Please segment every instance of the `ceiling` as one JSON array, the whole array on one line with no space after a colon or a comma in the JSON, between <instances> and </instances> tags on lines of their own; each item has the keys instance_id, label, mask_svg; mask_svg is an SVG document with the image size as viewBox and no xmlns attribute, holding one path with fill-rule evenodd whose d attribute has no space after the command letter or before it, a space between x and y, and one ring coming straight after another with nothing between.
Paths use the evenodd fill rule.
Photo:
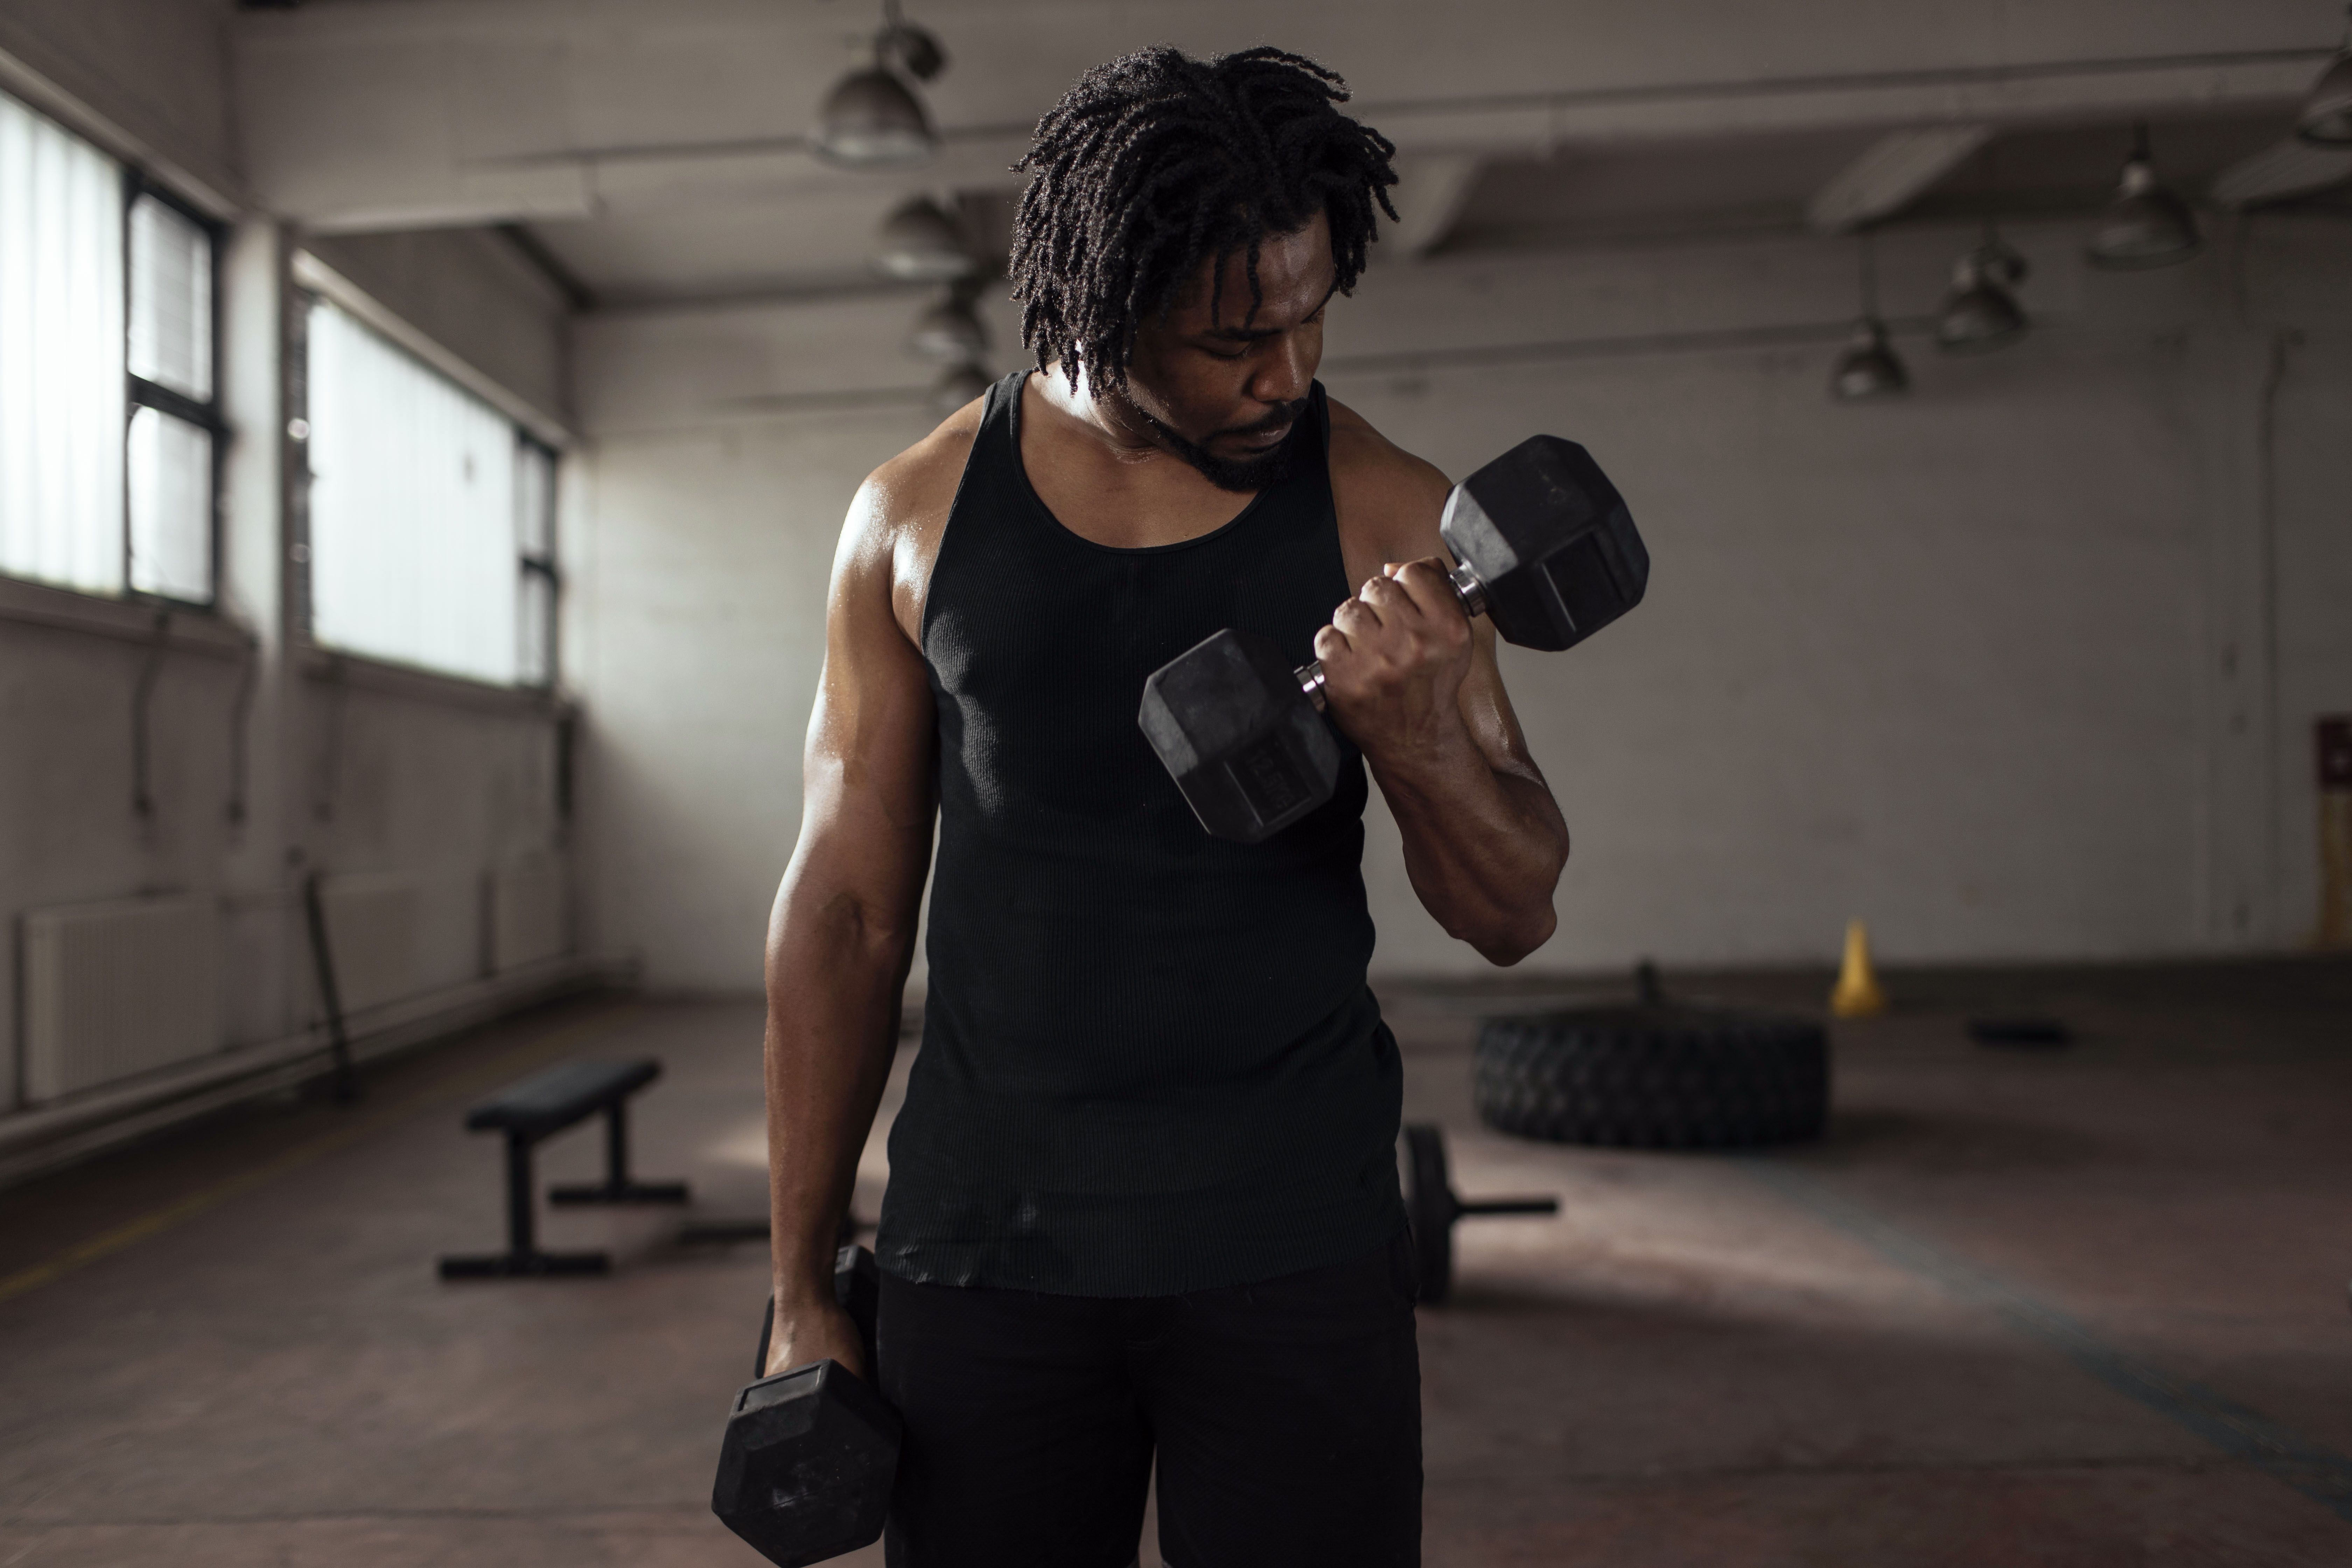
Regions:
<instances>
[{"instance_id":1,"label":"ceiling","mask_svg":"<svg viewBox=\"0 0 2352 1568\"><path fill-rule=\"evenodd\" d=\"M1029 124L1086 65L1154 39L1208 53L1274 37L1342 68L1359 89L1355 110L1400 142L1405 228L1381 260L1421 255L1934 218L1978 213L2088 210L2111 189L2135 119L2152 122L2158 167L2188 194L2345 212L2352 162L2274 153L2342 26L2333 0L1983 0L1963 8L1931 0L1650 0L1642 7L1590 0L907 0L948 48L949 70L923 89L946 141L930 168L879 177L829 169L809 156L805 133L826 86L856 63L877 8L863 0L323 0L240 17L237 58L252 174L272 208L343 231L485 223L507 226L596 308L626 308L877 288L867 256L883 214L919 190L960 201L979 251L1002 254Z\"/></svg>"},{"instance_id":2,"label":"ceiling","mask_svg":"<svg viewBox=\"0 0 2352 1568\"><path fill-rule=\"evenodd\" d=\"M1560 152L1541 159L1497 159L1486 163L1441 248L1450 253L1804 229L1810 199L1878 140L1876 131L1828 131ZM1959 217L2093 211L2111 195L2132 134L2129 121L2011 129L1994 137L1902 206L1892 222L1937 222ZM2171 119L2151 126L2152 147L2163 175L2188 195L2206 193L2222 172L2279 142L2289 128L2286 111ZM2342 181L2282 204L2352 214Z\"/></svg>"},{"instance_id":3,"label":"ceiling","mask_svg":"<svg viewBox=\"0 0 2352 1568\"><path fill-rule=\"evenodd\" d=\"M1443 237L1423 253L1458 254L1805 230L1809 200L1877 141L1878 131L1843 130L1560 149L1548 155L1484 158ZM869 262L880 210L861 193L763 192L754 187L619 203L593 218L528 225L554 262L604 308L883 288ZM2022 129L1997 136L1902 208L1890 222L1939 222L1962 217L2090 213L2111 194L2132 132L2127 122ZM2206 193L2223 172L2280 142L2288 127L2284 112L2160 121L2150 130L2159 169L2185 193ZM966 193L965 220L979 252L1003 256L1014 202L1006 192ZM2338 182L2271 205L2352 216L2352 184ZM1423 172L1406 163L1405 184Z\"/></svg>"}]
</instances>

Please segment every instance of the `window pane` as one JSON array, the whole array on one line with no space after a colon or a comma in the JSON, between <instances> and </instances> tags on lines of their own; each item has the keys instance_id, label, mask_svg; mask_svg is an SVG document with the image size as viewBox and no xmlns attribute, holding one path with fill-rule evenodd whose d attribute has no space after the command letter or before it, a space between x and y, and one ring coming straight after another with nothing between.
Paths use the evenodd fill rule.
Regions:
<instances>
[{"instance_id":1,"label":"window pane","mask_svg":"<svg viewBox=\"0 0 2352 1568\"><path fill-rule=\"evenodd\" d=\"M154 409L141 407L132 414L129 442L129 485L131 539L131 584L139 591L200 604L211 600L213 464L212 437L205 429Z\"/></svg>"},{"instance_id":2,"label":"window pane","mask_svg":"<svg viewBox=\"0 0 2352 1568\"><path fill-rule=\"evenodd\" d=\"M121 176L112 160L10 99L0 95L0 571L97 592L119 592L123 584L124 362Z\"/></svg>"},{"instance_id":3,"label":"window pane","mask_svg":"<svg viewBox=\"0 0 2352 1568\"><path fill-rule=\"evenodd\" d=\"M312 631L318 641L351 651L501 683L518 679L515 522L516 427L496 411L331 304L320 302L310 314L310 428Z\"/></svg>"},{"instance_id":4,"label":"window pane","mask_svg":"<svg viewBox=\"0 0 2352 1568\"><path fill-rule=\"evenodd\" d=\"M203 228L152 195L141 196L131 208L131 308L129 366L131 373L204 403L212 397L212 260L209 238Z\"/></svg>"},{"instance_id":5,"label":"window pane","mask_svg":"<svg viewBox=\"0 0 2352 1568\"><path fill-rule=\"evenodd\" d=\"M518 616L518 683L531 686L548 686L553 676L555 586L553 577L543 572L525 568L520 574L520 600Z\"/></svg>"},{"instance_id":6,"label":"window pane","mask_svg":"<svg viewBox=\"0 0 2352 1568\"><path fill-rule=\"evenodd\" d=\"M553 454L532 442L522 442L518 458L516 497L516 540L520 555L543 561L552 558L555 464Z\"/></svg>"},{"instance_id":7,"label":"window pane","mask_svg":"<svg viewBox=\"0 0 2352 1568\"><path fill-rule=\"evenodd\" d=\"M554 454L530 440L519 441L515 494L516 545L521 563L518 582L518 680L521 685L546 686L554 679L556 582L552 573L556 465Z\"/></svg>"}]
</instances>

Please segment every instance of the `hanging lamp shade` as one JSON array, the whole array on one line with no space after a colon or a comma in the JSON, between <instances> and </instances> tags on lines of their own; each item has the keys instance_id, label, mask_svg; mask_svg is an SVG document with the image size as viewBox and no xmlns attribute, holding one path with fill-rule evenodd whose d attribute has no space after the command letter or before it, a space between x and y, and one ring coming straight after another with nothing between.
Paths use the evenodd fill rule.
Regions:
<instances>
[{"instance_id":1,"label":"hanging lamp shade","mask_svg":"<svg viewBox=\"0 0 2352 1568\"><path fill-rule=\"evenodd\" d=\"M935 386L931 399L934 410L942 416L950 415L986 394L992 383L991 378L979 364L968 361L948 368Z\"/></svg>"},{"instance_id":2,"label":"hanging lamp shade","mask_svg":"<svg viewBox=\"0 0 2352 1568\"><path fill-rule=\"evenodd\" d=\"M890 70L877 66L851 73L835 85L824 100L812 141L813 150L823 159L845 168L904 167L929 160L938 140L921 100Z\"/></svg>"},{"instance_id":3,"label":"hanging lamp shade","mask_svg":"<svg viewBox=\"0 0 2352 1568\"><path fill-rule=\"evenodd\" d=\"M936 360L969 363L985 353L988 345L984 330L968 300L952 295L927 310L918 318L907 345L915 355Z\"/></svg>"},{"instance_id":4,"label":"hanging lamp shade","mask_svg":"<svg viewBox=\"0 0 2352 1568\"><path fill-rule=\"evenodd\" d=\"M1985 250L1969 252L1956 264L1952 287L1947 295L1937 321L1936 342L1948 353L1988 353L2022 338L2030 322L2011 291L1993 278Z\"/></svg>"},{"instance_id":5,"label":"hanging lamp shade","mask_svg":"<svg viewBox=\"0 0 2352 1568\"><path fill-rule=\"evenodd\" d=\"M2348 35L2345 46L2340 48L2305 99L2297 114L2294 129L2298 138L2306 143L2329 148L2352 147L2352 35Z\"/></svg>"},{"instance_id":6,"label":"hanging lamp shade","mask_svg":"<svg viewBox=\"0 0 2352 1568\"><path fill-rule=\"evenodd\" d=\"M1897 396L1908 392L1909 379L1905 367L1891 347L1884 322L1873 315L1864 319L1834 365L1831 384L1833 396L1841 402L1868 401Z\"/></svg>"},{"instance_id":7,"label":"hanging lamp shade","mask_svg":"<svg viewBox=\"0 0 2352 1568\"><path fill-rule=\"evenodd\" d=\"M2098 220L2086 252L2091 264L2107 269L2137 269L2167 266L2188 260L2201 249L2201 233L2188 203L2158 178L2149 153L2144 127L2137 133L2133 153L2124 166L2116 193Z\"/></svg>"},{"instance_id":8,"label":"hanging lamp shade","mask_svg":"<svg viewBox=\"0 0 2352 1568\"><path fill-rule=\"evenodd\" d=\"M1973 253L1979 276L2005 289L2013 289L2028 277L2030 269L2028 259L2014 248L1989 223L1984 239Z\"/></svg>"},{"instance_id":9,"label":"hanging lamp shade","mask_svg":"<svg viewBox=\"0 0 2352 1568\"><path fill-rule=\"evenodd\" d=\"M918 196L896 209L883 223L873 260L877 270L895 279L920 282L946 282L970 276L978 267L954 218L931 198Z\"/></svg>"},{"instance_id":10,"label":"hanging lamp shade","mask_svg":"<svg viewBox=\"0 0 2352 1568\"><path fill-rule=\"evenodd\" d=\"M935 35L922 27L905 22L895 1L885 7L885 27L877 41L877 57L896 63L917 80L927 82L936 79L946 68L947 55Z\"/></svg>"}]
</instances>

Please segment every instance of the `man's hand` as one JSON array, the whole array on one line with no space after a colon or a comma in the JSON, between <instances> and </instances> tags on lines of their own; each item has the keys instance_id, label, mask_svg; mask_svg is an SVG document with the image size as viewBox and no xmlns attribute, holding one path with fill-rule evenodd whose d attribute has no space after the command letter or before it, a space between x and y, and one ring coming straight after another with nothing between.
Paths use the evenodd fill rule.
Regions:
<instances>
[{"instance_id":1,"label":"man's hand","mask_svg":"<svg viewBox=\"0 0 2352 1568\"><path fill-rule=\"evenodd\" d=\"M1515 963L1549 938L1557 921L1549 901L1568 849L1565 826L1509 715L1491 652L1493 633L1465 616L1441 556L1387 564L1314 640L1323 664L1328 712L1361 751L1402 830L1406 869L1422 901L1445 930L1500 965Z\"/></svg>"},{"instance_id":2,"label":"man's hand","mask_svg":"<svg viewBox=\"0 0 2352 1568\"><path fill-rule=\"evenodd\" d=\"M801 1304L778 1297L764 1375L771 1376L792 1368L828 1359L837 1362L862 1379L870 1380L856 1324L829 1294Z\"/></svg>"},{"instance_id":3,"label":"man's hand","mask_svg":"<svg viewBox=\"0 0 2352 1568\"><path fill-rule=\"evenodd\" d=\"M1324 665L1328 707L1340 728L1372 762L1389 771L1408 773L1455 764L1475 747L1461 711L1460 690L1472 668L1473 633L1441 559L1433 557L1404 563L1388 563L1354 597L1335 610L1331 624L1318 633L1312 647Z\"/></svg>"}]
</instances>

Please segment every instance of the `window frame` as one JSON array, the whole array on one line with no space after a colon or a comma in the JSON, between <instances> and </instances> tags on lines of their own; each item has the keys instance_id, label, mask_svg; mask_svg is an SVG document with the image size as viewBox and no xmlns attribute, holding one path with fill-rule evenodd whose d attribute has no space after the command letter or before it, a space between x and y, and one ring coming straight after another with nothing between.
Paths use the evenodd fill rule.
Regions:
<instances>
[{"instance_id":1,"label":"window frame","mask_svg":"<svg viewBox=\"0 0 2352 1568\"><path fill-rule=\"evenodd\" d=\"M121 233L123 290L123 364L125 397L123 437L122 597L129 602L211 611L219 604L223 560L222 517L228 427L220 407L225 364L223 254L226 226L131 162L119 160L123 172ZM210 473L205 511L208 597L197 602L134 587L130 474L131 426L141 408L149 408L202 428L210 436ZM131 336L134 321L133 213L142 197L152 197L203 234L208 257L208 331L210 397L203 402L137 374L131 368Z\"/></svg>"},{"instance_id":2,"label":"window frame","mask_svg":"<svg viewBox=\"0 0 2352 1568\"><path fill-rule=\"evenodd\" d=\"M515 681L517 689L548 693L559 689L562 678L561 625L564 583L560 563L560 493L564 467L562 451L540 438L512 416L518 451L544 457L548 468L544 497L544 554L533 555L517 544L519 594L524 580L537 575L547 583L547 623L544 629L543 674L539 679Z\"/></svg>"}]
</instances>

